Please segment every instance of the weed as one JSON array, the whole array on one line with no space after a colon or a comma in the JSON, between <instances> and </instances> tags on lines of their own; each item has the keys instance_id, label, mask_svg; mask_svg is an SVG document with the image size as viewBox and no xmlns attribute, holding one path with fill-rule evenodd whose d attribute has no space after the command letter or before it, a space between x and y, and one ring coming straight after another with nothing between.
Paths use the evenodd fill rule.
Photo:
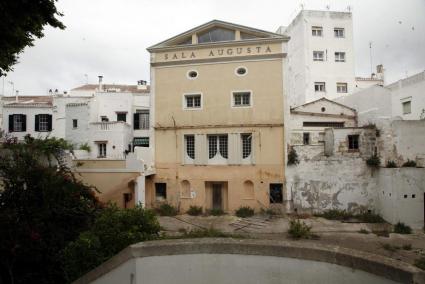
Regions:
<instances>
[{"instance_id":1,"label":"weed","mask_svg":"<svg viewBox=\"0 0 425 284\"><path fill-rule=\"evenodd\" d=\"M170 237L173 238L245 238L241 235L237 234L231 234L223 232L214 228L211 228L207 229L196 229L188 231L184 230L182 236L178 237Z\"/></svg>"},{"instance_id":2,"label":"weed","mask_svg":"<svg viewBox=\"0 0 425 284\"><path fill-rule=\"evenodd\" d=\"M412 231L410 227L407 225L401 222L399 222L395 225L394 226L394 233L403 234L411 234Z\"/></svg>"},{"instance_id":3,"label":"weed","mask_svg":"<svg viewBox=\"0 0 425 284\"><path fill-rule=\"evenodd\" d=\"M388 162L387 160L386 168L397 168L397 165L395 161L391 160L389 160Z\"/></svg>"},{"instance_id":4,"label":"weed","mask_svg":"<svg viewBox=\"0 0 425 284\"><path fill-rule=\"evenodd\" d=\"M358 232L362 234L367 234L371 233L367 230L362 228L362 230L361 228Z\"/></svg>"},{"instance_id":5,"label":"weed","mask_svg":"<svg viewBox=\"0 0 425 284\"><path fill-rule=\"evenodd\" d=\"M341 220L339 221L347 220L353 217L353 215L345 210L335 209L329 209L331 210L327 210L322 213L317 214L314 216L322 217L326 219L333 220Z\"/></svg>"},{"instance_id":6,"label":"weed","mask_svg":"<svg viewBox=\"0 0 425 284\"><path fill-rule=\"evenodd\" d=\"M416 162L412 160L409 160L409 159L404 163L403 163L402 167L416 167Z\"/></svg>"},{"instance_id":7,"label":"weed","mask_svg":"<svg viewBox=\"0 0 425 284\"><path fill-rule=\"evenodd\" d=\"M380 215L370 211L365 211L361 213L354 216L356 218L365 223L382 223L385 221Z\"/></svg>"},{"instance_id":8,"label":"weed","mask_svg":"<svg viewBox=\"0 0 425 284\"><path fill-rule=\"evenodd\" d=\"M237 217L244 218L253 216L255 212L254 209L251 208L247 206L243 206L238 209L237 209L235 213Z\"/></svg>"},{"instance_id":9,"label":"weed","mask_svg":"<svg viewBox=\"0 0 425 284\"><path fill-rule=\"evenodd\" d=\"M393 252L398 251L396 250L401 249L397 246L394 246L390 244L382 244L382 248L388 251Z\"/></svg>"},{"instance_id":10,"label":"weed","mask_svg":"<svg viewBox=\"0 0 425 284\"><path fill-rule=\"evenodd\" d=\"M379 157L375 154L366 160L366 164L371 167L377 168L379 167L381 162L380 161Z\"/></svg>"},{"instance_id":11,"label":"weed","mask_svg":"<svg viewBox=\"0 0 425 284\"><path fill-rule=\"evenodd\" d=\"M296 150L292 147L289 152L288 155L288 159L287 164L290 165L297 165L299 162L298 154L297 154Z\"/></svg>"},{"instance_id":12,"label":"weed","mask_svg":"<svg viewBox=\"0 0 425 284\"><path fill-rule=\"evenodd\" d=\"M157 209L156 207L156 212L161 216L173 216L177 215L178 211L175 207L167 203L162 203Z\"/></svg>"},{"instance_id":13,"label":"weed","mask_svg":"<svg viewBox=\"0 0 425 284\"><path fill-rule=\"evenodd\" d=\"M189 206L191 207L187 210L187 214L193 216L198 216L202 214L203 212L203 208L200 206Z\"/></svg>"},{"instance_id":14,"label":"weed","mask_svg":"<svg viewBox=\"0 0 425 284\"><path fill-rule=\"evenodd\" d=\"M224 215L224 211L221 209L211 209L208 211L209 215L215 216L219 216Z\"/></svg>"},{"instance_id":15,"label":"weed","mask_svg":"<svg viewBox=\"0 0 425 284\"><path fill-rule=\"evenodd\" d=\"M292 238L297 239L302 239L302 238L306 239L311 238L311 226L309 226L304 222L297 219L295 220L290 220L289 226L288 233Z\"/></svg>"},{"instance_id":16,"label":"weed","mask_svg":"<svg viewBox=\"0 0 425 284\"><path fill-rule=\"evenodd\" d=\"M81 144L79 147L79 150L84 150L90 152L91 152L91 147L87 144L89 143L83 143L85 144Z\"/></svg>"}]
</instances>

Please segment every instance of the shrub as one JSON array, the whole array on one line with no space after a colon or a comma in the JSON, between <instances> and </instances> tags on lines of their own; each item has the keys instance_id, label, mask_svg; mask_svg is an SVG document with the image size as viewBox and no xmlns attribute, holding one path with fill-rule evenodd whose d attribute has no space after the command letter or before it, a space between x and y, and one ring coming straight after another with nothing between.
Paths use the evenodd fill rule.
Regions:
<instances>
[{"instance_id":1,"label":"shrub","mask_svg":"<svg viewBox=\"0 0 425 284\"><path fill-rule=\"evenodd\" d=\"M219 216L224 215L224 211L221 209L211 209L208 211L209 215L215 216Z\"/></svg>"},{"instance_id":2,"label":"shrub","mask_svg":"<svg viewBox=\"0 0 425 284\"><path fill-rule=\"evenodd\" d=\"M400 249L399 247L391 245L392 244L382 244L382 248L383 248L388 251L393 252L398 251L396 250Z\"/></svg>"},{"instance_id":3,"label":"shrub","mask_svg":"<svg viewBox=\"0 0 425 284\"><path fill-rule=\"evenodd\" d=\"M255 212L254 209L251 208L247 206L243 206L238 209L237 209L235 213L237 217L244 218L253 216Z\"/></svg>"},{"instance_id":4,"label":"shrub","mask_svg":"<svg viewBox=\"0 0 425 284\"><path fill-rule=\"evenodd\" d=\"M374 155L367 159L366 162L366 163L368 166L378 168L380 165L380 161L379 157L375 154Z\"/></svg>"},{"instance_id":5,"label":"shrub","mask_svg":"<svg viewBox=\"0 0 425 284\"><path fill-rule=\"evenodd\" d=\"M299 163L299 160L298 155L296 151L292 146L288 154L288 160L287 164L290 165L295 165Z\"/></svg>"},{"instance_id":6,"label":"shrub","mask_svg":"<svg viewBox=\"0 0 425 284\"><path fill-rule=\"evenodd\" d=\"M89 230L80 234L78 239L68 244L62 253L63 257L64 268L68 281L72 281L110 258L128 246L135 243L159 238L160 225L153 211L144 209L142 207L138 207L131 209L120 209L115 206L110 206L100 212Z\"/></svg>"},{"instance_id":7,"label":"shrub","mask_svg":"<svg viewBox=\"0 0 425 284\"><path fill-rule=\"evenodd\" d=\"M419 268L423 270L425 270L425 257L424 256L420 257L421 258L415 260L414 265Z\"/></svg>"},{"instance_id":8,"label":"shrub","mask_svg":"<svg viewBox=\"0 0 425 284\"><path fill-rule=\"evenodd\" d=\"M81 144L79 147L79 150L84 150L90 152L91 152L91 147L87 144L89 143L83 143L85 144Z\"/></svg>"},{"instance_id":9,"label":"shrub","mask_svg":"<svg viewBox=\"0 0 425 284\"><path fill-rule=\"evenodd\" d=\"M327 210L322 213L318 214L316 214L316 216L331 220L341 220L339 221L347 220L353 217L353 215L345 210L335 209L329 209L331 210Z\"/></svg>"},{"instance_id":10,"label":"shrub","mask_svg":"<svg viewBox=\"0 0 425 284\"><path fill-rule=\"evenodd\" d=\"M369 231L365 229L364 230L363 228L359 230L359 233L364 234L369 234Z\"/></svg>"},{"instance_id":11,"label":"shrub","mask_svg":"<svg viewBox=\"0 0 425 284\"><path fill-rule=\"evenodd\" d=\"M198 216L202 214L203 212L203 208L200 206L189 206L191 207L187 210L187 214L193 216Z\"/></svg>"},{"instance_id":12,"label":"shrub","mask_svg":"<svg viewBox=\"0 0 425 284\"><path fill-rule=\"evenodd\" d=\"M409 159L404 163L403 163L402 167L416 167L416 162L412 160L409 160Z\"/></svg>"},{"instance_id":13,"label":"shrub","mask_svg":"<svg viewBox=\"0 0 425 284\"><path fill-rule=\"evenodd\" d=\"M292 238L296 239L300 239L302 238L307 239L311 237L311 226L309 226L304 222L297 219L295 220L290 220L289 226L288 233Z\"/></svg>"},{"instance_id":14,"label":"shrub","mask_svg":"<svg viewBox=\"0 0 425 284\"><path fill-rule=\"evenodd\" d=\"M387 160L387 164L386 167L389 168L397 168L397 165L395 161L389 160L388 162Z\"/></svg>"},{"instance_id":15,"label":"shrub","mask_svg":"<svg viewBox=\"0 0 425 284\"><path fill-rule=\"evenodd\" d=\"M360 214L354 215L354 217L365 223L381 223L385 221L380 215L370 211L366 211L361 213Z\"/></svg>"},{"instance_id":16,"label":"shrub","mask_svg":"<svg viewBox=\"0 0 425 284\"><path fill-rule=\"evenodd\" d=\"M156 212L161 216L176 216L178 212L178 211L175 207L170 204L166 203L162 203L156 210Z\"/></svg>"},{"instance_id":17,"label":"shrub","mask_svg":"<svg viewBox=\"0 0 425 284\"><path fill-rule=\"evenodd\" d=\"M403 234L411 234L412 231L410 227L401 222L399 222L395 225L394 226L394 233Z\"/></svg>"}]
</instances>

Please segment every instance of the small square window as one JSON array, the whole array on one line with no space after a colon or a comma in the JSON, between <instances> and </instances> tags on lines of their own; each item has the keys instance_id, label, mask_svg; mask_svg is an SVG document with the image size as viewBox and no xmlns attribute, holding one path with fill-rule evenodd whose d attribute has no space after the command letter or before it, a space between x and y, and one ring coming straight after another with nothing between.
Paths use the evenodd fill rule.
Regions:
<instances>
[{"instance_id":1,"label":"small square window","mask_svg":"<svg viewBox=\"0 0 425 284\"><path fill-rule=\"evenodd\" d=\"M126 121L126 117L127 113L119 112L121 113L117 113L117 121L127 122Z\"/></svg>"},{"instance_id":2,"label":"small square window","mask_svg":"<svg viewBox=\"0 0 425 284\"><path fill-rule=\"evenodd\" d=\"M185 108L188 109L200 109L201 107L201 95L199 94L196 94L192 95L185 95Z\"/></svg>"},{"instance_id":3,"label":"small square window","mask_svg":"<svg viewBox=\"0 0 425 284\"><path fill-rule=\"evenodd\" d=\"M337 93L347 93L347 83L337 83Z\"/></svg>"},{"instance_id":4,"label":"small square window","mask_svg":"<svg viewBox=\"0 0 425 284\"><path fill-rule=\"evenodd\" d=\"M344 28L334 28L334 36L337 38L343 38L345 35Z\"/></svg>"},{"instance_id":5,"label":"small square window","mask_svg":"<svg viewBox=\"0 0 425 284\"><path fill-rule=\"evenodd\" d=\"M313 60L316 61L324 61L324 52L322 51L313 51Z\"/></svg>"},{"instance_id":6,"label":"small square window","mask_svg":"<svg viewBox=\"0 0 425 284\"><path fill-rule=\"evenodd\" d=\"M403 114L410 114L411 112L411 101L404 101L406 102L402 102L402 106Z\"/></svg>"},{"instance_id":7,"label":"small square window","mask_svg":"<svg viewBox=\"0 0 425 284\"><path fill-rule=\"evenodd\" d=\"M167 198L167 196L166 183L155 183L155 200L161 202L166 200Z\"/></svg>"},{"instance_id":8,"label":"small square window","mask_svg":"<svg viewBox=\"0 0 425 284\"><path fill-rule=\"evenodd\" d=\"M76 119L74 119L72 120L73 126L74 129L78 128L78 120Z\"/></svg>"},{"instance_id":9,"label":"small square window","mask_svg":"<svg viewBox=\"0 0 425 284\"><path fill-rule=\"evenodd\" d=\"M345 62L345 52L335 52L335 62Z\"/></svg>"},{"instance_id":10,"label":"small square window","mask_svg":"<svg viewBox=\"0 0 425 284\"><path fill-rule=\"evenodd\" d=\"M308 133L303 133L303 144L305 145L309 145L310 143L310 133L306 132Z\"/></svg>"},{"instance_id":11,"label":"small square window","mask_svg":"<svg viewBox=\"0 0 425 284\"><path fill-rule=\"evenodd\" d=\"M312 36L321 37L322 37L323 33L323 28L319 26L313 26L312 29Z\"/></svg>"},{"instance_id":12,"label":"small square window","mask_svg":"<svg viewBox=\"0 0 425 284\"><path fill-rule=\"evenodd\" d=\"M359 148L359 135L348 135L348 149L351 150L358 150Z\"/></svg>"},{"instance_id":13,"label":"small square window","mask_svg":"<svg viewBox=\"0 0 425 284\"><path fill-rule=\"evenodd\" d=\"M236 107L251 106L251 93L249 92L234 92L233 95L233 106Z\"/></svg>"},{"instance_id":14,"label":"small square window","mask_svg":"<svg viewBox=\"0 0 425 284\"><path fill-rule=\"evenodd\" d=\"M325 90L325 82L315 82L314 85L315 88L315 92L325 92L326 88Z\"/></svg>"}]
</instances>

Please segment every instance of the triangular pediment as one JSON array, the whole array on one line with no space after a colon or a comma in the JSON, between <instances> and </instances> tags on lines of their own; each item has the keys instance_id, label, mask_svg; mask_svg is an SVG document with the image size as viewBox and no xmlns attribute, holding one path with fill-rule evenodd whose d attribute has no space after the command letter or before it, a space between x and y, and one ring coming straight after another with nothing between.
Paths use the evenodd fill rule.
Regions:
<instances>
[{"instance_id":1,"label":"triangular pediment","mask_svg":"<svg viewBox=\"0 0 425 284\"><path fill-rule=\"evenodd\" d=\"M320 98L320 99L301 105L291 109L291 113L316 113L335 114L339 115L340 114L355 115L356 110L347 106L325 98Z\"/></svg>"},{"instance_id":2,"label":"triangular pediment","mask_svg":"<svg viewBox=\"0 0 425 284\"><path fill-rule=\"evenodd\" d=\"M282 35L262 30L257 29L235 24L217 20L214 20L194 28L176 36L166 40L148 48L149 51L154 49L172 47L195 45L218 43L222 42L243 41L249 41L274 38L279 39L289 39Z\"/></svg>"}]
</instances>

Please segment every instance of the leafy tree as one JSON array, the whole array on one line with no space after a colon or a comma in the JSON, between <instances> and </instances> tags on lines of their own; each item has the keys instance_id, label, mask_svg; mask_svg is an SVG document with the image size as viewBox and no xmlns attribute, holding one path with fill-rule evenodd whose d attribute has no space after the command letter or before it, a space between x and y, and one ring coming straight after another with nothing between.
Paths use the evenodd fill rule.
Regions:
<instances>
[{"instance_id":1,"label":"leafy tree","mask_svg":"<svg viewBox=\"0 0 425 284\"><path fill-rule=\"evenodd\" d=\"M159 237L160 225L153 211L144 209L142 207L138 207L131 209L120 209L114 205L110 205L99 213L94 223L88 231L81 233L78 239L67 246L63 253L64 266L67 276L67 281L72 281L110 258L128 246L135 243L147 240L152 240Z\"/></svg>"},{"instance_id":2,"label":"leafy tree","mask_svg":"<svg viewBox=\"0 0 425 284\"><path fill-rule=\"evenodd\" d=\"M63 160L64 151L70 148L67 142L62 139L49 138L43 139L35 139L27 136L23 143L16 143L15 139L6 138L0 148L0 283L65 283L63 268L60 264L61 252L68 243L76 239L82 231L87 230L101 206L95 196L94 189L85 185L76 179Z\"/></svg>"},{"instance_id":3,"label":"leafy tree","mask_svg":"<svg viewBox=\"0 0 425 284\"><path fill-rule=\"evenodd\" d=\"M55 4L56 0L39 0L35 1L25 0L1 0L0 5L0 76L5 75L5 73L12 70L12 66L17 63L19 53L23 51L26 46L33 46L33 42L35 38L43 38L43 30L46 25L56 28L64 29L66 27L55 17L63 15L57 11Z\"/></svg>"}]
</instances>

